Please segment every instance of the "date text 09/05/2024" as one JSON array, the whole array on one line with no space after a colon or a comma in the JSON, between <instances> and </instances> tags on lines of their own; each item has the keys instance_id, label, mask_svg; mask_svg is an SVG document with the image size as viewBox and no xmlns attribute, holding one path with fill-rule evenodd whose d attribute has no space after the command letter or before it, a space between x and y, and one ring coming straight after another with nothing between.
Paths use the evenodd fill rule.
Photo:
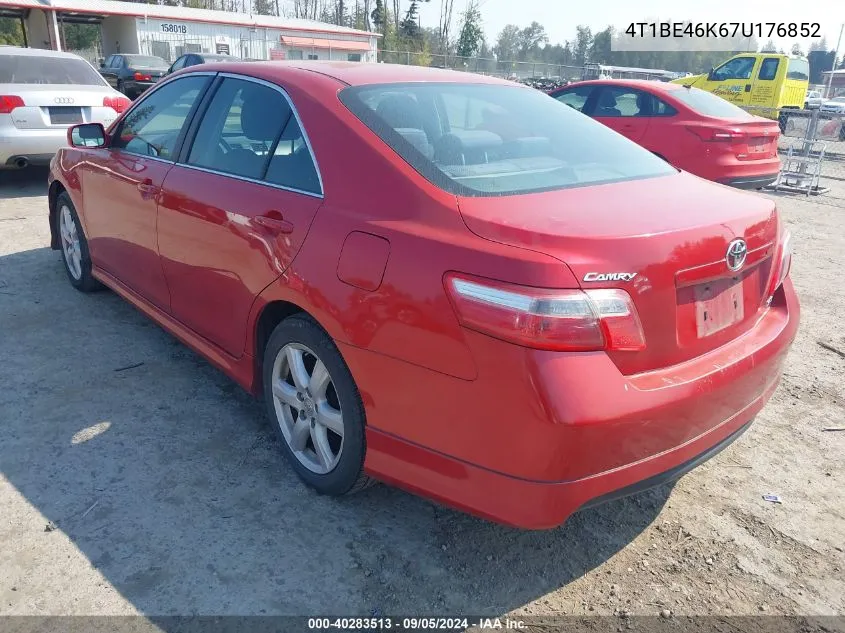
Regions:
<instances>
[{"instance_id":1,"label":"date text 09/05/2024","mask_svg":"<svg viewBox=\"0 0 845 633\"><path fill-rule=\"evenodd\" d=\"M749 38L754 37L761 38L784 37L821 38L821 28L819 23L750 23L731 22L715 23L705 22L701 23L683 22L638 22L629 24L624 34L633 38L733 38L738 37Z\"/></svg>"},{"instance_id":2,"label":"date text 09/05/2024","mask_svg":"<svg viewBox=\"0 0 845 633\"><path fill-rule=\"evenodd\" d=\"M341 631L345 630L354 631L366 630L425 631L464 631L468 629L489 630L520 630L525 628L525 624L522 620L505 617L484 618L452 617L380 617L320 618L308 618L308 629L314 631Z\"/></svg>"}]
</instances>

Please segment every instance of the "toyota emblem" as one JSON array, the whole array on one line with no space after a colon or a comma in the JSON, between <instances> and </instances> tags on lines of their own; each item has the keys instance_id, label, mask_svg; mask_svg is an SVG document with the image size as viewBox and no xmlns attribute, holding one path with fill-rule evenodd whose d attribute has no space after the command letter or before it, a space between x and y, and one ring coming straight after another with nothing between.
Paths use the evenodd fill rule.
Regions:
<instances>
[{"instance_id":1,"label":"toyota emblem","mask_svg":"<svg viewBox=\"0 0 845 633\"><path fill-rule=\"evenodd\" d=\"M738 238L729 243L725 259L729 270L736 271L742 267L746 259L748 250L747 245L744 239Z\"/></svg>"},{"instance_id":2,"label":"toyota emblem","mask_svg":"<svg viewBox=\"0 0 845 633\"><path fill-rule=\"evenodd\" d=\"M75 100L71 97L55 97L53 101L57 104L64 104L66 105L73 104Z\"/></svg>"}]
</instances>

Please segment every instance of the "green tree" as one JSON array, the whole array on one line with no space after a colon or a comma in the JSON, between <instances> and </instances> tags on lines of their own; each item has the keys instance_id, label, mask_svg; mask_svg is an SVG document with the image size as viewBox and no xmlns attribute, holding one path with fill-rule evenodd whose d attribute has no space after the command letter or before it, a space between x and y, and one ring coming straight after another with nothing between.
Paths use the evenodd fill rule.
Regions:
<instances>
[{"instance_id":1,"label":"green tree","mask_svg":"<svg viewBox=\"0 0 845 633\"><path fill-rule=\"evenodd\" d=\"M252 0L252 8L255 13L259 15L276 15L275 11L276 9L274 0Z\"/></svg>"},{"instance_id":2,"label":"green tree","mask_svg":"<svg viewBox=\"0 0 845 633\"><path fill-rule=\"evenodd\" d=\"M802 56L804 55L800 45L796 43L792 45L791 54L794 56Z\"/></svg>"},{"instance_id":3,"label":"green tree","mask_svg":"<svg viewBox=\"0 0 845 633\"><path fill-rule=\"evenodd\" d=\"M593 40L591 29L586 26L580 25L576 27L576 39L574 49L574 60L576 65L582 66L588 61L590 48L592 44Z\"/></svg>"},{"instance_id":4,"label":"green tree","mask_svg":"<svg viewBox=\"0 0 845 633\"><path fill-rule=\"evenodd\" d=\"M761 49L760 53L777 53L777 48L774 43L770 38L765 45Z\"/></svg>"},{"instance_id":5,"label":"green tree","mask_svg":"<svg viewBox=\"0 0 845 633\"><path fill-rule=\"evenodd\" d=\"M478 53L484 43L484 35L481 23L481 14L476 0L471 0L463 14L457 46L457 55L464 57L473 57Z\"/></svg>"},{"instance_id":6,"label":"green tree","mask_svg":"<svg viewBox=\"0 0 845 633\"><path fill-rule=\"evenodd\" d=\"M19 20L14 18L0 18L0 44L7 45L22 46L24 43L24 38L22 28Z\"/></svg>"},{"instance_id":7,"label":"green tree","mask_svg":"<svg viewBox=\"0 0 845 633\"><path fill-rule=\"evenodd\" d=\"M499 61L514 61L518 55L520 40L520 29L516 25L510 24L505 26L498 36L493 50Z\"/></svg>"},{"instance_id":8,"label":"green tree","mask_svg":"<svg viewBox=\"0 0 845 633\"><path fill-rule=\"evenodd\" d=\"M100 26L91 24L63 24L61 28L64 41L64 48L68 50L85 50L97 47L100 39Z\"/></svg>"},{"instance_id":9,"label":"green tree","mask_svg":"<svg viewBox=\"0 0 845 633\"><path fill-rule=\"evenodd\" d=\"M548 43L548 37L543 26L535 21L530 25L519 32L518 41L518 57L520 61L535 61L541 58L541 46Z\"/></svg>"},{"instance_id":10,"label":"green tree","mask_svg":"<svg viewBox=\"0 0 845 633\"><path fill-rule=\"evenodd\" d=\"M613 53L611 49L613 34L612 28L610 27L595 34L589 48L588 57L590 61L601 63L608 64L613 62Z\"/></svg>"}]
</instances>

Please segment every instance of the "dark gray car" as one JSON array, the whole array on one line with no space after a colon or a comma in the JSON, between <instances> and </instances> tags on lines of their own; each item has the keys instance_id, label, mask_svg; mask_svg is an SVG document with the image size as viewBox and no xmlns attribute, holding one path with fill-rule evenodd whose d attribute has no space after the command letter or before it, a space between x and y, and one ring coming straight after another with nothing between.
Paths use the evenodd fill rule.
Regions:
<instances>
[{"instance_id":1,"label":"dark gray car","mask_svg":"<svg viewBox=\"0 0 845 633\"><path fill-rule=\"evenodd\" d=\"M223 54L201 53L188 53L177 58L168 70L166 74L170 74L184 68L201 64L208 63L230 62L243 61L239 58L231 55Z\"/></svg>"},{"instance_id":2,"label":"dark gray car","mask_svg":"<svg viewBox=\"0 0 845 633\"><path fill-rule=\"evenodd\" d=\"M137 97L168 72L168 64L164 59L154 56L131 54L115 54L108 57L99 68L100 73L110 85L127 96L133 99Z\"/></svg>"}]
</instances>

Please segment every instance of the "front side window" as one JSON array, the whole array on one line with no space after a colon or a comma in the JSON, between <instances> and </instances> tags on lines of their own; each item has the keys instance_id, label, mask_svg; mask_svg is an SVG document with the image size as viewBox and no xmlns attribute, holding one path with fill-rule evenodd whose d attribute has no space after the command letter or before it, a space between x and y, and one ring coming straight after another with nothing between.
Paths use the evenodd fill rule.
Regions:
<instances>
[{"instance_id":1,"label":"front side window","mask_svg":"<svg viewBox=\"0 0 845 633\"><path fill-rule=\"evenodd\" d=\"M292 115L292 111L285 98L277 90L255 82L226 77L218 88L200 124L187 163L192 165L257 180L262 179L282 133Z\"/></svg>"},{"instance_id":2,"label":"front side window","mask_svg":"<svg viewBox=\"0 0 845 633\"><path fill-rule=\"evenodd\" d=\"M133 108L122 122L116 132L112 147L134 154L161 158L169 160L175 159L175 151L179 137L196 102L209 80L208 76L193 76L176 79L164 85L147 96Z\"/></svg>"},{"instance_id":3,"label":"front side window","mask_svg":"<svg viewBox=\"0 0 845 633\"><path fill-rule=\"evenodd\" d=\"M469 196L509 195L660 176L675 173L674 169L651 153L599 123L577 113L570 107L536 90L519 86L430 82L426 83L373 85L350 87L341 91L340 99L359 119L430 182L450 193Z\"/></svg>"},{"instance_id":4,"label":"front side window","mask_svg":"<svg viewBox=\"0 0 845 633\"><path fill-rule=\"evenodd\" d=\"M777 58L766 58L761 64L757 79L765 81L773 81L776 77L780 60Z\"/></svg>"},{"instance_id":5,"label":"front side window","mask_svg":"<svg viewBox=\"0 0 845 633\"><path fill-rule=\"evenodd\" d=\"M555 95L555 99L579 111L583 111L585 104L595 89L595 86L577 86L559 93Z\"/></svg>"},{"instance_id":6,"label":"front side window","mask_svg":"<svg viewBox=\"0 0 845 633\"><path fill-rule=\"evenodd\" d=\"M56 85L81 85L102 86L106 85L105 81L99 73L87 62L81 59L73 58L26 55L6 55L1 58L0 71L0 84L33 84Z\"/></svg>"},{"instance_id":7,"label":"front side window","mask_svg":"<svg viewBox=\"0 0 845 633\"><path fill-rule=\"evenodd\" d=\"M744 80L750 79L752 74L755 62L755 57L739 57L728 61L716 69L713 73L713 80L720 81L735 79Z\"/></svg>"}]
</instances>

